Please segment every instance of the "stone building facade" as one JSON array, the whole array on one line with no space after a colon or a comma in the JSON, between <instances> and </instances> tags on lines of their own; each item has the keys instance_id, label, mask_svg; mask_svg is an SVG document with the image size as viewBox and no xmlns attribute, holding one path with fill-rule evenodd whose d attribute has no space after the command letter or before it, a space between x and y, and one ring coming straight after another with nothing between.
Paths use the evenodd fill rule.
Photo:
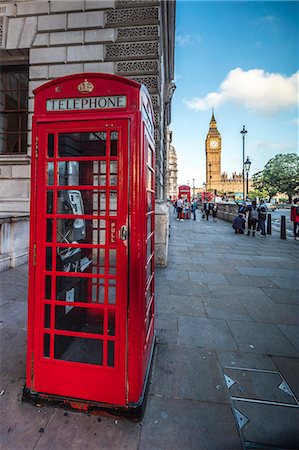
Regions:
<instances>
[{"instance_id":1,"label":"stone building facade","mask_svg":"<svg viewBox=\"0 0 299 450\"><path fill-rule=\"evenodd\" d=\"M167 148L167 128L171 119L171 99L173 92L174 60L175 1L155 0L20 0L0 3L0 67L1 83L0 102L4 117L0 123L0 212L29 212L31 137L31 123L33 111L33 89L52 79L70 74L86 72L101 72L120 75L144 84L150 92L154 108L155 120L156 166L156 185L157 199L165 200Z\"/></svg>"},{"instance_id":2,"label":"stone building facade","mask_svg":"<svg viewBox=\"0 0 299 450\"><path fill-rule=\"evenodd\" d=\"M175 149L172 143L172 131L168 130L167 161L166 184L166 197L168 198L172 197L177 196L178 184L177 180L178 174L177 161L177 157Z\"/></svg>"},{"instance_id":3,"label":"stone building facade","mask_svg":"<svg viewBox=\"0 0 299 450\"><path fill-rule=\"evenodd\" d=\"M229 194L242 193L243 189L243 181L242 174L233 173L230 178L226 172L221 173L221 158L222 142L221 135L217 127L217 124L213 110L208 132L205 141L206 163L206 190L212 192L216 191L219 194ZM249 180L249 188L252 189L252 180Z\"/></svg>"}]
</instances>

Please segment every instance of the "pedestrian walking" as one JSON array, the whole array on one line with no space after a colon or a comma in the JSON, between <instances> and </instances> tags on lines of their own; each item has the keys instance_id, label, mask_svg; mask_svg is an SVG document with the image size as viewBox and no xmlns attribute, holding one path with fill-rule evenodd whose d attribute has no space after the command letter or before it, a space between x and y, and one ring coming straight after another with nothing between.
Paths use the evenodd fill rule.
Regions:
<instances>
[{"instance_id":1,"label":"pedestrian walking","mask_svg":"<svg viewBox=\"0 0 299 450\"><path fill-rule=\"evenodd\" d=\"M177 213L177 199L174 199L173 201L173 205L174 209L173 212L176 213Z\"/></svg>"},{"instance_id":2,"label":"pedestrian walking","mask_svg":"<svg viewBox=\"0 0 299 450\"><path fill-rule=\"evenodd\" d=\"M186 199L184 203L184 218L186 219L190 219L190 204L188 200Z\"/></svg>"},{"instance_id":3,"label":"pedestrian walking","mask_svg":"<svg viewBox=\"0 0 299 450\"><path fill-rule=\"evenodd\" d=\"M193 220L196 220L196 215L197 203L195 199L194 198L191 204L191 211L193 215Z\"/></svg>"},{"instance_id":4,"label":"pedestrian walking","mask_svg":"<svg viewBox=\"0 0 299 450\"><path fill-rule=\"evenodd\" d=\"M267 215L268 209L263 199L262 201L261 199L260 204L257 209L258 209L258 222L257 231L261 231L261 235L266 236L266 230L265 225L267 217Z\"/></svg>"},{"instance_id":5,"label":"pedestrian walking","mask_svg":"<svg viewBox=\"0 0 299 450\"><path fill-rule=\"evenodd\" d=\"M183 215L182 217L183 207L183 199L180 197L177 201L177 220L179 221L183 221Z\"/></svg>"},{"instance_id":6,"label":"pedestrian walking","mask_svg":"<svg viewBox=\"0 0 299 450\"><path fill-rule=\"evenodd\" d=\"M209 220L210 208L210 203L208 202L204 204L204 211L207 222Z\"/></svg>"},{"instance_id":7,"label":"pedestrian walking","mask_svg":"<svg viewBox=\"0 0 299 450\"><path fill-rule=\"evenodd\" d=\"M212 212L213 222L216 222L218 207L217 203L215 202L212 207Z\"/></svg>"},{"instance_id":8,"label":"pedestrian walking","mask_svg":"<svg viewBox=\"0 0 299 450\"><path fill-rule=\"evenodd\" d=\"M297 198L295 198L291 207L290 216L290 218L293 223L293 227L294 239L299 240L299 199Z\"/></svg>"},{"instance_id":9,"label":"pedestrian walking","mask_svg":"<svg viewBox=\"0 0 299 450\"><path fill-rule=\"evenodd\" d=\"M252 200L252 205L247 208L249 208L248 221L248 228L247 235L250 236L251 231L252 233L252 237L256 236L255 235L256 228L258 221L258 212L257 207L255 199L253 202Z\"/></svg>"}]
</instances>

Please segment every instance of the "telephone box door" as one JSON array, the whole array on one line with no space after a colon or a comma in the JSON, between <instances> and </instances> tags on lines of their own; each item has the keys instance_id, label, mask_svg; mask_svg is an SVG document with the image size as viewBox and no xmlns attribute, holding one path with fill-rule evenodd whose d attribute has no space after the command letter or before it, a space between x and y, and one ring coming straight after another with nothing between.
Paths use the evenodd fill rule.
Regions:
<instances>
[{"instance_id":1,"label":"telephone box door","mask_svg":"<svg viewBox=\"0 0 299 450\"><path fill-rule=\"evenodd\" d=\"M129 120L92 120L76 122L42 123L37 125L37 171L38 193L36 199L36 232L35 239L36 255L34 277L34 296L36 304L34 310L34 378L31 390L67 397L125 405L126 394L128 250L127 243L128 213L128 154L129 150L128 133Z\"/></svg>"}]
</instances>

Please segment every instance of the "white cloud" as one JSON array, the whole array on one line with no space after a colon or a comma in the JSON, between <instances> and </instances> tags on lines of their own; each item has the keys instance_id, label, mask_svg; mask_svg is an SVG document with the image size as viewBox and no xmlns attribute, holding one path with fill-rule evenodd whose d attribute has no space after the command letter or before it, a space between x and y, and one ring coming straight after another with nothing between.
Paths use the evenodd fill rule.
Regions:
<instances>
[{"instance_id":1,"label":"white cloud","mask_svg":"<svg viewBox=\"0 0 299 450\"><path fill-rule=\"evenodd\" d=\"M191 41L191 36L190 34L187 34L183 35L177 35L175 39L176 43L181 46L185 46L186 45L191 44L192 40Z\"/></svg>"},{"instance_id":2,"label":"white cloud","mask_svg":"<svg viewBox=\"0 0 299 450\"><path fill-rule=\"evenodd\" d=\"M264 16L259 19L263 22L267 22L272 23L277 21L277 20L276 16L272 15L267 15L269 16Z\"/></svg>"},{"instance_id":3,"label":"white cloud","mask_svg":"<svg viewBox=\"0 0 299 450\"><path fill-rule=\"evenodd\" d=\"M275 142L265 141L259 140L252 144L252 148L255 148L254 147L259 151L263 150L264 151L270 150L276 154L280 153L291 152L292 152L295 147L296 149L296 143L288 142Z\"/></svg>"},{"instance_id":4,"label":"white cloud","mask_svg":"<svg viewBox=\"0 0 299 450\"><path fill-rule=\"evenodd\" d=\"M186 105L191 109L200 111L220 106L227 103L234 103L239 104L249 110L262 112L272 114L278 111L296 106L299 99L298 91L299 71L288 78L278 73L268 73L261 69L253 69L245 71L240 68L237 68L230 71L221 84L218 91L209 93L204 98L194 98L190 100L185 100Z\"/></svg>"},{"instance_id":5,"label":"white cloud","mask_svg":"<svg viewBox=\"0 0 299 450\"><path fill-rule=\"evenodd\" d=\"M296 126L299 126L299 118L297 117L293 118L290 122L292 122L290 123Z\"/></svg>"}]
</instances>

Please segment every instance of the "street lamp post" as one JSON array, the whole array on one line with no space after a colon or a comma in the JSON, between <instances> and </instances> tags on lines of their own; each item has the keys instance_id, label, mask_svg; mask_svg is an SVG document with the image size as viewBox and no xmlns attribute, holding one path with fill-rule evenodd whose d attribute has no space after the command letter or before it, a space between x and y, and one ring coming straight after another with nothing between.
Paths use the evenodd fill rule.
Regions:
<instances>
[{"instance_id":1,"label":"street lamp post","mask_svg":"<svg viewBox=\"0 0 299 450\"><path fill-rule=\"evenodd\" d=\"M245 155L245 138L247 131L245 129L245 125L243 125L243 128L241 132L243 141L243 159L242 172L243 190L243 202L245 199L245 180L244 173Z\"/></svg>"},{"instance_id":2,"label":"street lamp post","mask_svg":"<svg viewBox=\"0 0 299 450\"><path fill-rule=\"evenodd\" d=\"M245 199L247 198L248 194L248 180L251 163L251 160L250 162L248 155L247 158L244 164L244 168L246 173L246 194Z\"/></svg>"}]
</instances>

